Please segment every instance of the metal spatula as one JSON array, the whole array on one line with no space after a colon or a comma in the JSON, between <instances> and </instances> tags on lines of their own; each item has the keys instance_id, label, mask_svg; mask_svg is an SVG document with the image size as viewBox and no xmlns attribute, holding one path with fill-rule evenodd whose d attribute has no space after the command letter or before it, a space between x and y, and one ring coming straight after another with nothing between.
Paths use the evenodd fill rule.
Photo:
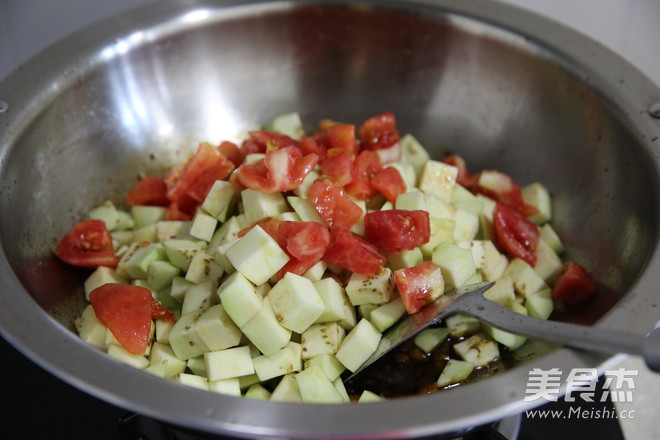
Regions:
<instances>
[{"instance_id":1,"label":"metal spatula","mask_svg":"<svg viewBox=\"0 0 660 440\"><path fill-rule=\"evenodd\" d=\"M455 313L468 313L495 327L531 338L564 345L569 347L604 353L624 353L643 356L649 368L654 371L660 371L660 326L646 335L641 335L624 332L544 320L521 315L484 297L483 293L495 283L480 283L456 289L443 295L434 302L427 305L415 314L405 317L387 331L383 336L376 350L359 369L347 378L348 381L363 371L378 359L424 329Z\"/></svg>"}]
</instances>

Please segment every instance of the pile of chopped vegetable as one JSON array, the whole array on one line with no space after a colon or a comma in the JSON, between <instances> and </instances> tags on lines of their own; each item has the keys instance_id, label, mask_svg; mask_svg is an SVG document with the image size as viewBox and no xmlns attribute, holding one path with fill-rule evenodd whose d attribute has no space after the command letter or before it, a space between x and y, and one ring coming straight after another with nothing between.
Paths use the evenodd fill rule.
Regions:
<instances>
[{"instance_id":1,"label":"pile of chopped vegetable","mask_svg":"<svg viewBox=\"0 0 660 440\"><path fill-rule=\"evenodd\" d=\"M232 395L291 402L337 402L381 400L384 396L368 390L349 396L341 377L355 370L375 351L382 333L407 313L411 315L452 288L485 281L496 281L484 296L519 313L547 319L553 311L554 301L578 302L597 292L596 283L580 265L560 260L563 245L551 225L551 195L540 182L520 188L508 175L491 169L471 174L461 157L453 155L436 162L411 134L400 136L393 113L388 112L370 118L359 126L322 119L315 134L306 135L298 113L281 115L240 143L201 144L188 160L174 166L165 176L143 176L125 198L125 211L106 201L62 238L54 253L68 264L93 269L83 287L89 303L75 324L82 339L127 364L190 386ZM424 330L414 342L422 358L448 341L452 342L434 388L454 386L501 357L501 350L517 350L527 339L487 325L468 315L453 315L442 327Z\"/></svg>"}]
</instances>

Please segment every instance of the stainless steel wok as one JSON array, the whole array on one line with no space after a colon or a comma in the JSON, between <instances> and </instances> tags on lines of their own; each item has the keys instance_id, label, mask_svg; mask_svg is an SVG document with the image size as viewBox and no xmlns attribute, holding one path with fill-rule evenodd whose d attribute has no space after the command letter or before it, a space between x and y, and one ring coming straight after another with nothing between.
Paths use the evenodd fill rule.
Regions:
<instances>
[{"instance_id":1,"label":"stainless steel wok","mask_svg":"<svg viewBox=\"0 0 660 440\"><path fill-rule=\"evenodd\" d=\"M654 327L660 317L657 287L660 282L659 224L660 212L660 119L652 117L651 107L660 100L660 89L623 60L596 43L553 22L491 0L443 0L336 2L253 2L186 0L156 3L96 24L54 45L14 72L0 86L0 99L8 105L0 110L0 332L28 357L66 381L110 403L171 423L200 431L248 437L317 438L392 438L456 432L519 412L543 402L524 402L529 369L596 367L602 372L618 359L563 349L542 351L538 346L508 372L445 392L364 405L296 405L240 399L191 389L151 376L113 360L78 339L71 324L84 305L80 284L86 273L63 266L49 254L60 236L89 209L109 198L118 203L139 172L158 172L190 152L198 141L232 139L277 114L299 110L309 127L322 117L356 122L388 109L396 113L400 130L414 134L437 158L448 150L462 154L473 169L492 168L507 172L522 184L541 181L554 193L555 227L567 246L567 258L583 263L603 285L600 296L587 307L558 315L564 319L642 333Z\"/></svg>"}]
</instances>

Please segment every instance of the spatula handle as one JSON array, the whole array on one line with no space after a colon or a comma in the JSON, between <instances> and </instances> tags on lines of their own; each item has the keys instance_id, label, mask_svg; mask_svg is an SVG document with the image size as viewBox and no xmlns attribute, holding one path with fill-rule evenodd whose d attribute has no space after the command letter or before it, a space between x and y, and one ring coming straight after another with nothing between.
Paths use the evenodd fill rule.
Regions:
<instances>
[{"instance_id":1,"label":"spatula handle","mask_svg":"<svg viewBox=\"0 0 660 440\"><path fill-rule=\"evenodd\" d=\"M654 371L660 371L660 329L656 329L646 336L626 332L544 320L530 317L517 313L482 296L475 295L457 302L454 310L474 315L493 326L514 333L549 342L556 343L579 349L603 353L624 353L643 356L650 369Z\"/></svg>"}]
</instances>

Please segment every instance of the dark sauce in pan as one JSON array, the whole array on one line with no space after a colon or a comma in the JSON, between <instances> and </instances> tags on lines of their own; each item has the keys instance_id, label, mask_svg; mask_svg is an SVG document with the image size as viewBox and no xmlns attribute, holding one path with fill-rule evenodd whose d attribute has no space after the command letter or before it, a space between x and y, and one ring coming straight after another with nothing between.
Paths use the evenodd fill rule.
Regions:
<instances>
[{"instance_id":1,"label":"dark sauce in pan","mask_svg":"<svg viewBox=\"0 0 660 440\"><path fill-rule=\"evenodd\" d=\"M359 375L345 384L347 392L352 400L357 400L364 390L368 390L385 398L390 398L431 393L454 387L453 384L441 389L437 387L436 382L449 359L456 356L453 352L453 345L465 338L447 338L430 353L427 353L416 346L412 340L407 342L384 356ZM501 357L485 366L474 370L468 378L460 383L466 383L486 378L503 371L512 365L513 361L509 353L500 347L500 353Z\"/></svg>"}]
</instances>

